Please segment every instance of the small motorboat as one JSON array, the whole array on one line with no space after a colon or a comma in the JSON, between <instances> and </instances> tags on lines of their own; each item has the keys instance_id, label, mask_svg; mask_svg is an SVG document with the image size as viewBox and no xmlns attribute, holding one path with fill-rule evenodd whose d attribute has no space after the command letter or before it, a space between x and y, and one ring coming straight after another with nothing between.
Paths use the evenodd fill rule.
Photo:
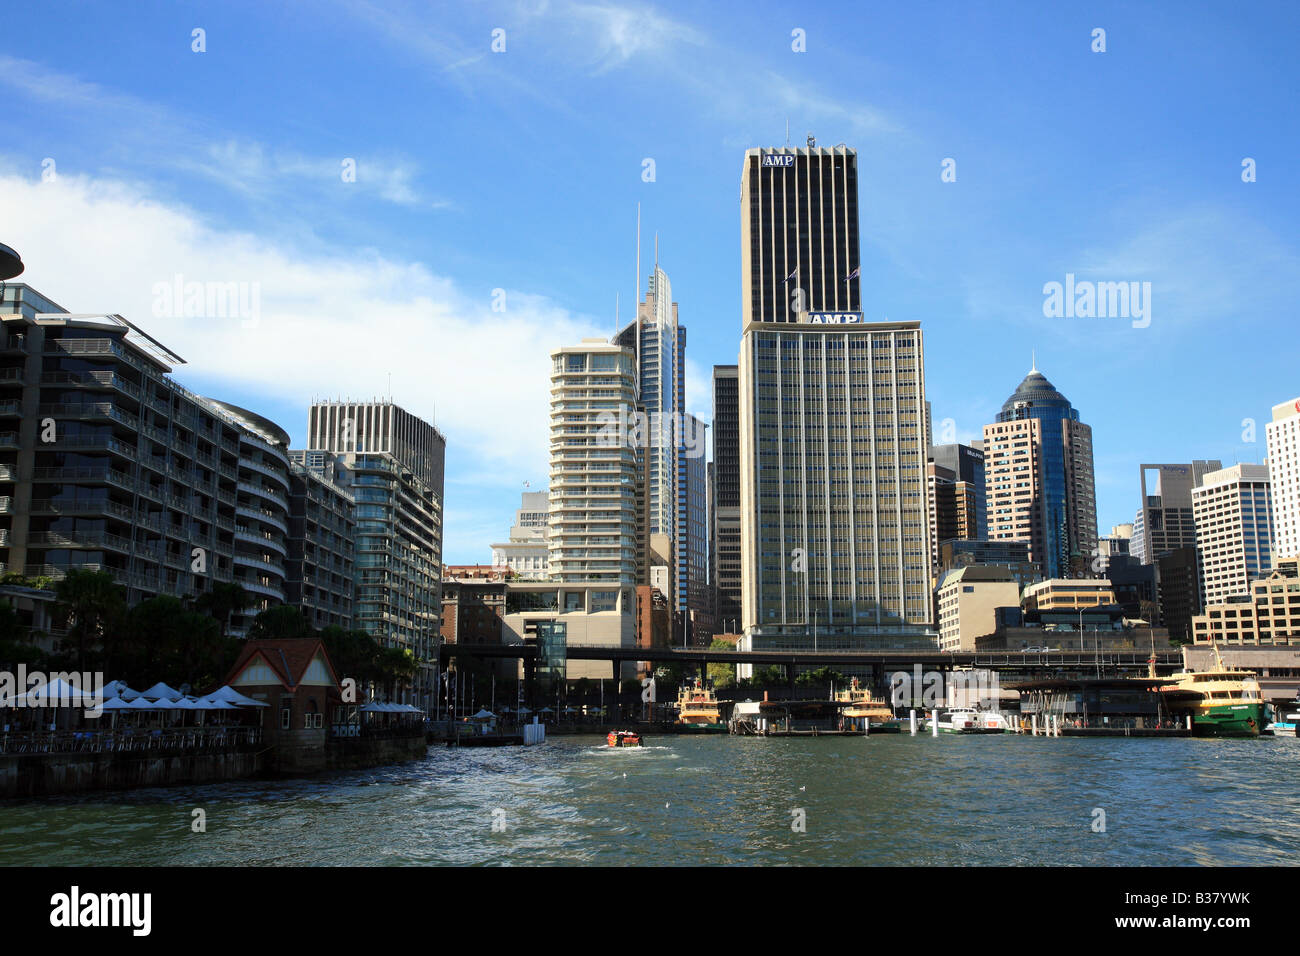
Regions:
<instances>
[{"instance_id":1,"label":"small motorboat","mask_svg":"<svg viewBox=\"0 0 1300 956\"><path fill-rule=\"evenodd\" d=\"M612 747L637 747L642 746L642 738L640 734L632 731L611 731L607 737L608 745Z\"/></svg>"}]
</instances>

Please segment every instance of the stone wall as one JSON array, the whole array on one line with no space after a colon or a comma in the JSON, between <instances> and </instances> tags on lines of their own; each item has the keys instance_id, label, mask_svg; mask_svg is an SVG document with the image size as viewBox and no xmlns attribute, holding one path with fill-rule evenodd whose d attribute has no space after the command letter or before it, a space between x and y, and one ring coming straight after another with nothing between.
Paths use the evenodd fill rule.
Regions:
<instances>
[{"instance_id":1,"label":"stone wall","mask_svg":"<svg viewBox=\"0 0 1300 956\"><path fill-rule=\"evenodd\" d=\"M30 797L77 792L216 782L256 776L263 770L263 754L251 752L228 752L213 754L187 755L128 755L113 753L0 755L0 797Z\"/></svg>"}]
</instances>

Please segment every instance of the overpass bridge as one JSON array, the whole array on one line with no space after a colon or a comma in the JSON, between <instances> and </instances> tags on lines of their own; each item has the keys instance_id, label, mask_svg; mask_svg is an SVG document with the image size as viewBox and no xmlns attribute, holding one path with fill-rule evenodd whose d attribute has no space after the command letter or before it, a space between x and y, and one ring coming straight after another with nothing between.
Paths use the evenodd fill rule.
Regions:
<instances>
[{"instance_id":1,"label":"overpass bridge","mask_svg":"<svg viewBox=\"0 0 1300 956\"><path fill-rule=\"evenodd\" d=\"M1035 674L1064 671L1112 673L1119 669L1147 669L1151 653L1125 650L1025 652L1016 651L946 652L936 648L824 649L767 649L744 651L733 649L664 647L644 648L601 645L567 644L566 655L568 660L609 661L616 677L621 663L628 661L693 664L702 669L712 663L783 667L792 683L795 668L816 668L835 665L869 669L877 679L888 671L909 669L918 664L926 670L949 670L957 668L985 668ZM461 656L490 660L515 658L523 661L529 675L537 664L539 651L535 643L506 644L444 643L439 648L440 666ZM1155 653L1157 673L1170 673L1183 667L1181 651L1163 651Z\"/></svg>"}]
</instances>

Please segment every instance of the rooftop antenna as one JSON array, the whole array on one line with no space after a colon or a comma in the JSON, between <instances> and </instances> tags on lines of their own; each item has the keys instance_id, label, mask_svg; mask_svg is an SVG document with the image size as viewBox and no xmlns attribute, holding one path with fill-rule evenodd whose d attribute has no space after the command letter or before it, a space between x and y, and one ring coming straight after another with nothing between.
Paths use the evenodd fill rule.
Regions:
<instances>
[{"instance_id":1,"label":"rooftop antenna","mask_svg":"<svg viewBox=\"0 0 1300 956\"><path fill-rule=\"evenodd\" d=\"M1036 349L1031 350L1031 374L1037 372L1036 361Z\"/></svg>"},{"instance_id":2,"label":"rooftop antenna","mask_svg":"<svg viewBox=\"0 0 1300 956\"><path fill-rule=\"evenodd\" d=\"M654 237L654 246L655 268L657 272L658 266L659 261L658 254L658 235L656 230Z\"/></svg>"}]
</instances>

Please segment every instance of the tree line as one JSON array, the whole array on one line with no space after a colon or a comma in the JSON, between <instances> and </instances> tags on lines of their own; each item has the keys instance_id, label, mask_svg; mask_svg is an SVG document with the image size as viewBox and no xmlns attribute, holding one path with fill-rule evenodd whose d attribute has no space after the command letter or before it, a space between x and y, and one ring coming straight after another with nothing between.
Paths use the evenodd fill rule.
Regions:
<instances>
[{"instance_id":1,"label":"tree line","mask_svg":"<svg viewBox=\"0 0 1300 956\"><path fill-rule=\"evenodd\" d=\"M243 642L229 633L232 617L255 604L253 596L237 582L215 582L211 589L189 599L161 594L128 607L125 592L108 571L72 569L52 584L60 618L68 625L49 651L40 647L41 634L23 626L13 606L0 598L0 665L12 670L20 663L39 671L98 671L141 688L161 680L175 687L185 683L196 689L214 687L224 680L236 660ZM367 631L333 626L317 630L298 607L283 605L258 612L248 629L247 638L322 639L338 678L351 677L362 687L381 688L391 696L413 679L418 667L409 649L382 647ZM50 587L50 583L11 574L0 577L0 584Z\"/></svg>"}]
</instances>

